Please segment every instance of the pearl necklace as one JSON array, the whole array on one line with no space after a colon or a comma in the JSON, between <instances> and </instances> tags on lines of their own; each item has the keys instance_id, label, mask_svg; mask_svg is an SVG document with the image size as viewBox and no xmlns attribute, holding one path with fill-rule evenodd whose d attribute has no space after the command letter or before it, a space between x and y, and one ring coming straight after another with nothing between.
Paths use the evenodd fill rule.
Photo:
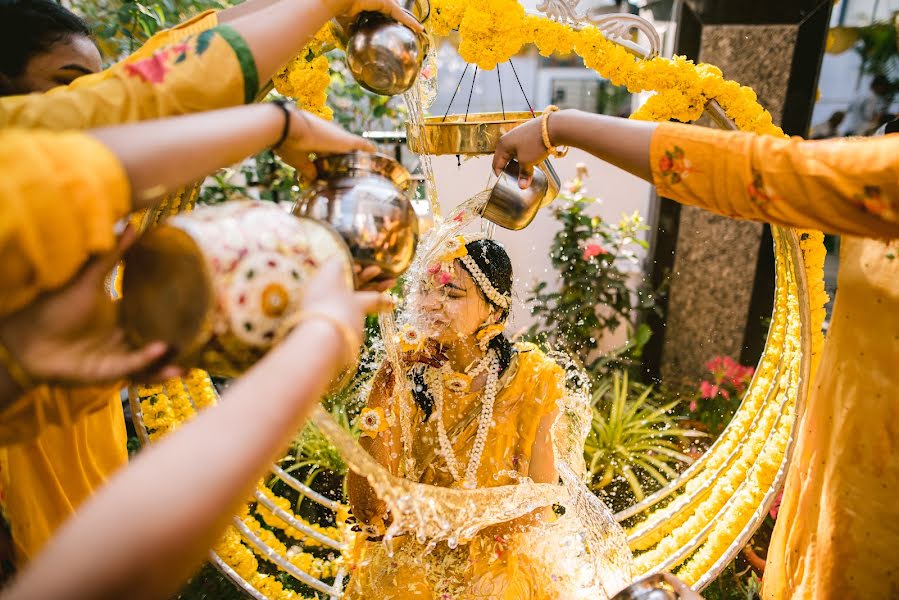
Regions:
<instances>
[{"instance_id":1,"label":"pearl necklace","mask_svg":"<svg viewBox=\"0 0 899 600\"><path fill-rule=\"evenodd\" d=\"M447 363L439 369L429 368L425 376L429 391L434 399L434 407L440 451L454 480L462 482L464 487L471 489L476 487L476 475L486 443L486 440L493 423L493 410L498 388L499 362L495 352L491 351L485 364L489 365L476 436L463 477L460 477L459 465L446 431L442 416L444 393L444 377L449 368Z\"/></svg>"}]
</instances>

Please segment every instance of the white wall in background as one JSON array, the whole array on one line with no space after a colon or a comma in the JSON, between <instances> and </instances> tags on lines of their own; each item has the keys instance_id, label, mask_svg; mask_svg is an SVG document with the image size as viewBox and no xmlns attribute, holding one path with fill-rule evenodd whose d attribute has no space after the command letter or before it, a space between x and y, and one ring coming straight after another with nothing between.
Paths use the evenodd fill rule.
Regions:
<instances>
[{"instance_id":1,"label":"white wall in background","mask_svg":"<svg viewBox=\"0 0 899 600\"><path fill-rule=\"evenodd\" d=\"M511 327L512 332L528 326L533 322L523 304L533 283L541 280L554 281L555 273L547 252L558 229L557 223L548 210L542 210L528 228L515 232L496 227L495 238L505 246L511 257L516 274L514 323ZM650 185L581 151L573 149L565 159L553 161L562 181L573 179L578 163L585 163L589 173L587 185L591 193L602 200L595 210L603 218L617 221L624 212L632 213L636 210L645 217L649 207ZM479 157L466 160L458 168L455 156L434 157L433 165L442 208L445 215L463 201L485 188L490 176L491 157Z\"/></svg>"}]
</instances>

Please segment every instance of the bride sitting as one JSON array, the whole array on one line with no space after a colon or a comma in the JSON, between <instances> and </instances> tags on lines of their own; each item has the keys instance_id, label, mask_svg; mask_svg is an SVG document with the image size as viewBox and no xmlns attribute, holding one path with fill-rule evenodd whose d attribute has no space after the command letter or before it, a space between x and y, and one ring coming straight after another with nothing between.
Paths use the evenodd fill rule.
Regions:
<instances>
[{"instance_id":1,"label":"bride sitting","mask_svg":"<svg viewBox=\"0 0 899 600\"><path fill-rule=\"evenodd\" d=\"M512 345L502 332L510 313L513 275L510 258L500 244L487 238L467 242L459 236L445 244L443 255L426 267L426 281L415 286L412 304L416 325L406 324L400 332L403 374L386 365L376 374L360 423L364 448L394 475L433 486L468 489L514 485L525 478L537 483L559 483L552 431L566 390L564 369L532 344ZM575 587L598 599L595 568L581 584L572 584L577 568L559 563L562 552L574 561L588 553L582 538L576 535L561 539L540 533L558 519L551 507L544 507L512 521L495 524L455 547L442 543L429 547L410 536L397 537L389 551L380 539L391 517L364 478L351 472L348 480L349 498L355 515L364 528L355 545L347 598L476 598L505 599L570 598ZM397 398L409 389L414 399L405 441Z\"/></svg>"}]
</instances>

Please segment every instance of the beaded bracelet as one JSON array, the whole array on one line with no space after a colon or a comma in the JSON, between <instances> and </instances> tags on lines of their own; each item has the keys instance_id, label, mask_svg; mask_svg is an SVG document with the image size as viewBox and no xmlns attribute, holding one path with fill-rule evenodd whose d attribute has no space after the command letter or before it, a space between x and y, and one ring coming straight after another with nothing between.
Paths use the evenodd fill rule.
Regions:
<instances>
[{"instance_id":1,"label":"beaded bracelet","mask_svg":"<svg viewBox=\"0 0 899 600\"><path fill-rule=\"evenodd\" d=\"M568 146L556 148L551 143L548 130L549 115L554 112L558 112L560 109L554 105L549 105L544 110L542 114L541 121L542 140L546 149L556 158L562 158L566 156L569 150Z\"/></svg>"}]
</instances>

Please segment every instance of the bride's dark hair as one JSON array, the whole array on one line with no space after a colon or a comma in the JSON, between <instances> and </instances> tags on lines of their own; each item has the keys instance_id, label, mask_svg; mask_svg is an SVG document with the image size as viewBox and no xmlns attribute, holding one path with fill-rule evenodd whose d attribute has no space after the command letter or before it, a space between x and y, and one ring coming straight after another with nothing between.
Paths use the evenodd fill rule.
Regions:
<instances>
[{"instance_id":1,"label":"bride's dark hair","mask_svg":"<svg viewBox=\"0 0 899 600\"><path fill-rule=\"evenodd\" d=\"M513 272L511 260L502 245L492 239L482 239L469 242L465 245L469 255L494 288L501 294L511 299L513 280ZM427 418L432 413L434 401L427 389L421 370L412 375L412 393L417 404L421 407ZM504 334L499 334L490 340L489 347L495 351L499 360L501 374L507 369L511 362L514 352L512 344ZM492 301L474 281L479 293L488 304L500 311L499 323L504 323L509 317L510 309L502 307ZM468 269L462 261L458 262L467 273Z\"/></svg>"}]
</instances>

